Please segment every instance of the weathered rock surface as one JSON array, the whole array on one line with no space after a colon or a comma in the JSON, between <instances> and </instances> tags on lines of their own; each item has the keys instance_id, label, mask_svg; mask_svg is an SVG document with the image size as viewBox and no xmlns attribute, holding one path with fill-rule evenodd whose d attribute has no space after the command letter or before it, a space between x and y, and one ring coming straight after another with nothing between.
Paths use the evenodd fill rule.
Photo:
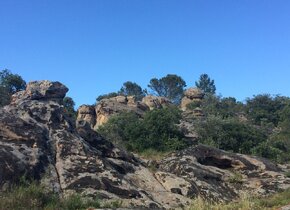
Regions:
<instances>
[{"instance_id":1,"label":"weathered rock surface","mask_svg":"<svg viewBox=\"0 0 290 210\"><path fill-rule=\"evenodd\" d=\"M174 208L187 204L191 201L184 196L168 191L140 161L132 155L115 147L112 143L108 142L90 128L89 122L83 121L78 121L76 128L64 114L60 100L64 95L59 89L68 91L66 87L56 82L41 81L28 84L26 91L17 94L16 99L12 104L0 109L0 189L5 189L9 184L16 183L22 175L39 180L49 188L57 192L65 194L79 192L93 197L97 196L106 199L122 200L123 204L131 207L164 208Z\"/></svg>"},{"instance_id":2,"label":"weathered rock surface","mask_svg":"<svg viewBox=\"0 0 290 210\"><path fill-rule=\"evenodd\" d=\"M171 154L157 164L157 172L150 171L146 166L145 162L131 154L118 148L91 129L91 118L86 116L91 114L92 109L84 107L79 111L84 115L75 126L65 114L61 102L68 88L57 82L41 81L28 84L27 89L13 96L13 102L0 110L0 191L9 185L17 182L23 175L39 180L50 189L63 194L77 192L94 197L99 197L110 200L122 200L123 205L132 208L146 208L150 209L167 208L177 209L178 207L188 205L193 197L200 195L208 199L217 200L230 200L236 198L242 192L247 192L259 195L266 195L273 192L290 187L290 179L284 176L281 168L266 160L239 154L233 154L201 145L189 148L185 150ZM110 113L118 112L116 106L125 105L124 110L127 110L129 99L119 97L114 100L104 100L101 110L106 110ZM144 110L134 104L133 108L140 110L140 115Z\"/></svg>"},{"instance_id":3,"label":"weathered rock surface","mask_svg":"<svg viewBox=\"0 0 290 210\"><path fill-rule=\"evenodd\" d=\"M147 111L149 109L144 103L140 102L135 102L133 97L127 96L129 97L123 96L117 96L108 99L104 99L99 102L96 106L95 108L96 116L96 123L94 127L95 128L107 122L109 118L110 117L116 114L124 112L133 112L140 116L142 116L146 110Z\"/></svg>"},{"instance_id":4,"label":"weathered rock surface","mask_svg":"<svg viewBox=\"0 0 290 210\"><path fill-rule=\"evenodd\" d=\"M201 102L204 97L204 93L200 89L196 88L188 88L188 89L184 91L184 96L181 101L181 109L184 111L188 110L188 105L194 102L198 103ZM203 113L199 111L201 110L196 110L196 115L201 114Z\"/></svg>"},{"instance_id":5,"label":"weathered rock surface","mask_svg":"<svg viewBox=\"0 0 290 210\"><path fill-rule=\"evenodd\" d=\"M149 95L145 96L142 100L142 102L148 106L150 110L154 109L158 109L166 107L171 104L170 100L168 98L164 97L160 97L151 95Z\"/></svg>"},{"instance_id":6,"label":"weathered rock surface","mask_svg":"<svg viewBox=\"0 0 290 210\"><path fill-rule=\"evenodd\" d=\"M264 196L290 187L290 179L285 176L281 168L265 159L239 154L234 154L202 145L198 145L172 154L159 163L159 169L164 172L172 173L179 178L178 179L182 178L187 181L177 181L181 183L179 188L172 177L173 176L164 175L162 181L168 189L173 188L182 195L190 193L193 195L196 193L207 199L218 201L226 200L227 201L233 200L243 193L247 193L251 195Z\"/></svg>"},{"instance_id":7,"label":"weathered rock surface","mask_svg":"<svg viewBox=\"0 0 290 210\"><path fill-rule=\"evenodd\" d=\"M87 122L91 127L93 129L96 124L96 116L95 107L90 105L81 105L78 109L77 113L77 117L76 121L78 122L83 121Z\"/></svg>"},{"instance_id":8,"label":"weathered rock surface","mask_svg":"<svg viewBox=\"0 0 290 210\"><path fill-rule=\"evenodd\" d=\"M80 106L78 110L77 121L84 121L88 122L93 129L97 129L101 125L107 122L110 117L117 114L124 112L133 112L137 114L140 118L145 112L149 110L162 108L167 106L170 104L170 100L164 97L151 96L151 95L146 96L140 101L136 101L134 96L120 96L122 95L106 99L102 99L95 107L87 105Z\"/></svg>"}]
</instances>

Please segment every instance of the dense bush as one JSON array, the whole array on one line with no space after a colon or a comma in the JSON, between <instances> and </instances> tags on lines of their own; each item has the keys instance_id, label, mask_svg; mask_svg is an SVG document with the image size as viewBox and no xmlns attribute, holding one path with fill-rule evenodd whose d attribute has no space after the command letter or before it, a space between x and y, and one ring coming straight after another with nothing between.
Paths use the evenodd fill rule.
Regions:
<instances>
[{"instance_id":1,"label":"dense bush","mask_svg":"<svg viewBox=\"0 0 290 210\"><path fill-rule=\"evenodd\" d=\"M263 122L270 123L268 122L275 124L273 125L277 126L280 120L281 114L280 116L281 112L282 111L289 101L290 99L286 97L276 96L272 96L268 94L261 94L254 97L246 100L246 108L247 114L254 124L258 125L262 125Z\"/></svg>"},{"instance_id":2,"label":"dense bush","mask_svg":"<svg viewBox=\"0 0 290 210\"><path fill-rule=\"evenodd\" d=\"M119 115L113 117L104 125L97 130L103 135L112 141L119 144L124 144L126 148L132 151L136 151L141 152L149 149L153 149L159 151L168 151L182 148L186 145L183 135L176 125L181 120L181 114L179 110L175 107L170 107L162 109L157 109L147 112L142 119L137 116L133 113L123 113Z\"/></svg>"},{"instance_id":3,"label":"dense bush","mask_svg":"<svg viewBox=\"0 0 290 210\"><path fill-rule=\"evenodd\" d=\"M257 146L267 138L265 134L255 127L239 121L235 119L229 119L225 120L219 117L210 117L204 121L195 124L198 134L198 138L200 143L208 144L215 147L226 150L248 154L250 154L253 147Z\"/></svg>"}]
</instances>

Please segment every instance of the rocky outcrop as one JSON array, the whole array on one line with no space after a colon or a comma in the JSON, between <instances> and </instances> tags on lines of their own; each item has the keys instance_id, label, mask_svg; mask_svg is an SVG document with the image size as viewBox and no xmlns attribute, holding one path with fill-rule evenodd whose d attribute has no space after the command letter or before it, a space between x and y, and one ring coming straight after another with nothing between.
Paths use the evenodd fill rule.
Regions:
<instances>
[{"instance_id":1,"label":"rocky outcrop","mask_svg":"<svg viewBox=\"0 0 290 210\"><path fill-rule=\"evenodd\" d=\"M106 200L122 200L122 205L133 208L161 209L159 208L174 209L188 205L193 197L200 195L207 199L218 200L231 200L236 198L243 192L253 193L259 195L266 195L273 192L290 187L290 180L284 176L281 168L264 159L243 155L230 153L200 145L171 154L156 164L156 170L149 170L144 161L129 153L118 148L91 129L90 120L86 115L91 114L92 109L83 107L80 112L85 116L74 125L65 114L61 102L68 88L57 82L41 81L28 84L27 89L14 95L12 103L0 110L0 191L15 183L23 176L38 180L50 189L64 195L76 192L93 197L97 197ZM106 105L110 100L103 102L102 107L110 113L120 109L113 108L122 104L127 108L129 99L119 97L114 100L115 105ZM143 111L137 104L135 108Z\"/></svg>"},{"instance_id":2,"label":"rocky outcrop","mask_svg":"<svg viewBox=\"0 0 290 210\"><path fill-rule=\"evenodd\" d=\"M91 106L85 105L80 106L78 110L77 121L84 121L88 122L93 129L97 129L101 125L107 122L110 117L120 113L127 112L135 112L138 116L142 117L145 112L149 110L162 108L167 106L171 104L169 99L162 97L153 96L149 95L144 97L140 103L140 101L136 101L134 96L120 96L122 95L106 99L102 99L95 107Z\"/></svg>"},{"instance_id":3,"label":"rocky outcrop","mask_svg":"<svg viewBox=\"0 0 290 210\"><path fill-rule=\"evenodd\" d=\"M163 108L166 107L171 104L170 100L168 98L164 97L160 97L151 95L149 95L145 96L142 100L142 102L148 106L150 110Z\"/></svg>"},{"instance_id":4,"label":"rocky outcrop","mask_svg":"<svg viewBox=\"0 0 290 210\"><path fill-rule=\"evenodd\" d=\"M246 193L250 195L263 196L282 190L286 189L290 187L290 179L285 176L281 168L265 159L239 154L235 154L212 148L202 145L194 146L179 152L173 153L159 163L159 170L169 173L173 173L178 179L171 175L161 175L162 182L167 189L172 189L182 195L193 195L198 194L204 198L220 202L221 200L230 201ZM187 181L176 181L181 178ZM178 187L178 182L181 185Z\"/></svg>"},{"instance_id":5,"label":"rocky outcrop","mask_svg":"<svg viewBox=\"0 0 290 210\"><path fill-rule=\"evenodd\" d=\"M84 121L88 123L92 129L93 129L96 124L96 116L95 107L90 105L81 105L78 109L77 113L77 117L76 121L79 122Z\"/></svg>"},{"instance_id":6,"label":"rocky outcrop","mask_svg":"<svg viewBox=\"0 0 290 210\"><path fill-rule=\"evenodd\" d=\"M140 160L128 153L119 149L92 130L88 122L84 120L77 123L76 127L64 113L63 107L60 102L65 93L68 89L63 85L57 82L40 81L29 83L26 90L15 95L13 103L0 110L0 189L4 189L11 184L15 183L23 176L38 180L50 189L61 194L67 194L78 192L91 197L97 197L109 200L122 200L123 205L132 207L163 208L173 208L188 204L191 200L181 195L173 193L166 189L143 164Z\"/></svg>"},{"instance_id":7,"label":"rocky outcrop","mask_svg":"<svg viewBox=\"0 0 290 210\"><path fill-rule=\"evenodd\" d=\"M103 99L96 105L95 109L96 115L96 123L94 127L96 128L101 125L107 122L110 117L119 113L126 112L133 112L137 114L139 116L143 116L144 112L148 110L148 107L143 103L139 102L135 102L134 98L129 96L128 97L124 96L118 96L107 99Z\"/></svg>"},{"instance_id":8,"label":"rocky outcrop","mask_svg":"<svg viewBox=\"0 0 290 210\"><path fill-rule=\"evenodd\" d=\"M201 103L201 102L204 97L204 95L203 91L197 88L190 88L184 91L184 96L181 101L181 108L183 111L188 110L188 105L192 103L197 103L195 104ZM199 114L200 112L200 110L196 110L196 114Z\"/></svg>"}]
</instances>

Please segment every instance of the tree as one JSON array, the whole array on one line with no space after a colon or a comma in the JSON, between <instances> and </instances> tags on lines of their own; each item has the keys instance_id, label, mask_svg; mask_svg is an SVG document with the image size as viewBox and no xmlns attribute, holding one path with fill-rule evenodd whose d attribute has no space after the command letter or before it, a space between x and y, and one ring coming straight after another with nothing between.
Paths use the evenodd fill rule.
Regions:
<instances>
[{"instance_id":1,"label":"tree","mask_svg":"<svg viewBox=\"0 0 290 210\"><path fill-rule=\"evenodd\" d=\"M68 116L74 119L76 118L76 112L74 108L75 104L75 103L71 97L65 97L63 100L63 102L65 113L67 113Z\"/></svg>"},{"instance_id":2,"label":"tree","mask_svg":"<svg viewBox=\"0 0 290 210\"><path fill-rule=\"evenodd\" d=\"M22 77L17 74L12 74L10 70L5 69L5 70L0 71L0 106L2 106L7 105L10 101L10 99L11 95L21 90L24 90L26 87L26 83L22 78Z\"/></svg>"},{"instance_id":3,"label":"tree","mask_svg":"<svg viewBox=\"0 0 290 210\"><path fill-rule=\"evenodd\" d=\"M153 92L154 96L155 95L166 97L176 104L180 102L182 95L183 95L184 87L186 87L186 82L179 76L171 74L169 74L165 77L163 77L160 79L154 78L150 80L150 82L148 86Z\"/></svg>"},{"instance_id":4,"label":"tree","mask_svg":"<svg viewBox=\"0 0 290 210\"><path fill-rule=\"evenodd\" d=\"M124 83L123 84L123 85L120 90L119 92L121 95L130 96L135 96L136 100L138 101L142 99L145 95L145 91L137 84L134 82L128 81Z\"/></svg>"},{"instance_id":5,"label":"tree","mask_svg":"<svg viewBox=\"0 0 290 210\"><path fill-rule=\"evenodd\" d=\"M12 74L10 70L5 69L0 72L0 85L5 88L7 89L10 94L13 94L21 90L24 90L26 87L26 83L22 78L22 77L17 74Z\"/></svg>"},{"instance_id":6,"label":"tree","mask_svg":"<svg viewBox=\"0 0 290 210\"><path fill-rule=\"evenodd\" d=\"M199 80L200 81L195 82L196 87L204 91L205 94L215 94L216 88L214 82L214 80L211 80L209 76L206 74L201 74Z\"/></svg>"}]
</instances>

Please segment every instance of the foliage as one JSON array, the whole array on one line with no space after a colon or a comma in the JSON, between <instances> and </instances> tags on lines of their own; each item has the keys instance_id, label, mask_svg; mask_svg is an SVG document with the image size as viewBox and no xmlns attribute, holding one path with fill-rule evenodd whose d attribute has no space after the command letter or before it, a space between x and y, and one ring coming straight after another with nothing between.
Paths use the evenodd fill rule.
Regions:
<instances>
[{"instance_id":1,"label":"foliage","mask_svg":"<svg viewBox=\"0 0 290 210\"><path fill-rule=\"evenodd\" d=\"M143 90L142 89L137 83L129 81L128 81L124 83L123 84L123 85L120 90L119 93L120 95L131 96L135 96L136 100L139 101L145 96L145 92L147 91Z\"/></svg>"},{"instance_id":2,"label":"foliage","mask_svg":"<svg viewBox=\"0 0 290 210\"><path fill-rule=\"evenodd\" d=\"M186 87L186 82L179 76L171 74L168 74L168 75L159 79L155 78L151 79L148 86L153 92L153 94L160 96L166 97L176 104L180 102L182 95L183 95L184 87Z\"/></svg>"},{"instance_id":3,"label":"foliage","mask_svg":"<svg viewBox=\"0 0 290 210\"><path fill-rule=\"evenodd\" d=\"M75 119L76 119L76 112L74 108L75 104L75 103L71 97L65 97L63 100L64 109L67 115L72 118Z\"/></svg>"},{"instance_id":4,"label":"foliage","mask_svg":"<svg viewBox=\"0 0 290 210\"><path fill-rule=\"evenodd\" d=\"M211 80L209 76L206 74L201 74L199 80L200 81L195 82L196 87L200 89L206 94L215 94L216 88L215 83L214 85L214 80Z\"/></svg>"},{"instance_id":5,"label":"foliage","mask_svg":"<svg viewBox=\"0 0 290 210\"><path fill-rule=\"evenodd\" d=\"M235 152L250 154L252 148L258 145L266 139L266 135L260 130L253 126L239 121L233 118L225 120L219 117L210 117L204 121L201 121L195 124L196 128L199 137L198 138L200 143L204 143L221 149L230 151Z\"/></svg>"},{"instance_id":6,"label":"foliage","mask_svg":"<svg viewBox=\"0 0 290 210\"><path fill-rule=\"evenodd\" d=\"M12 74L10 70L5 69L0 72L0 86L5 87L11 95L21 90L24 90L26 87L26 83L22 78L22 77L17 74Z\"/></svg>"},{"instance_id":7,"label":"foliage","mask_svg":"<svg viewBox=\"0 0 290 210\"><path fill-rule=\"evenodd\" d=\"M184 136L179 130L176 124L178 123L181 118L181 114L179 110L175 107L170 107L162 109L156 109L145 113L143 120L137 116L133 113L122 113L113 117L109 119L109 121L98 129L100 133L109 139L114 142L121 142L126 145L127 149L133 151L142 152L149 149L153 149L157 151L169 151L183 148L185 145Z\"/></svg>"},{"instance_id":8,"label":"foliage","mask_svg":"<svg viewBox=\"0 0 290 210\"><path fill-rule=\"evenodd\" d=\"M231 97L222 98L221 96L212 95L210 94L211 95L206 95L203 101L202 102L201 107L207 116L211 115L220 117L224 119L229 118L236 117L240 114L244 112L244 105L240 102L238 102L235 98Z\"/></svg>"},{"instance_id":9,"label":"foliage","mask_svg":"<svg viewBox=\"0 0 290 210\"><path fill-rule=\"evenodd\" d=\"M5 69L5 70L0 71L0 107L5 105L9 104L11 95L17 92L17 91L24 90L26 87L26 83L22 78L22 77L17 74L12 74L10 70Z\"/></svg>"},{"instance_id":10,"label":"foliage","mask_svg":"<svg viewBox=\"0 0 290 210\"><path fill-rule=\"evenodd\" d=\"M248 115L250 119L252 119L253 123L257 125L261 125L264 123L272 123L276 126L277 126L280 120L280 113L290 99L286 97L282 97L278 96L272 97L271 95L267 94L261 94L256 96L255 95L252 99L248 98L246 101L246 110Z\"/></svg>"},{"instance_id":11,"label":"foliage","mask_svg":"<svg viewBox=\"0 0 290 210\"><path fill-rule=\"evenodd\" d=\"M111 92L111 93L100 95L96 98L96 101L102 101L100 100L105 99L115 97L119 95L119 94L115 92Z\"/></svg>"},{"instance_id":12,"label":"foliage","mask_svg":"<svg viewBox=\"0 0 290 210\"><path fill-rule=\"evenodd\" d=\"M106 124L103 125L98 128L98 132L114 143L116 144L120 144L120 145L124 144L127 146L129 139L129 138L131 134L129 133L134 132L130 130L132 129L134 130L140 127L139 125L140 121L138 116L135 113L131 112L123 112L118 115L111 117Z\"/></svg>"}]
</instances>

